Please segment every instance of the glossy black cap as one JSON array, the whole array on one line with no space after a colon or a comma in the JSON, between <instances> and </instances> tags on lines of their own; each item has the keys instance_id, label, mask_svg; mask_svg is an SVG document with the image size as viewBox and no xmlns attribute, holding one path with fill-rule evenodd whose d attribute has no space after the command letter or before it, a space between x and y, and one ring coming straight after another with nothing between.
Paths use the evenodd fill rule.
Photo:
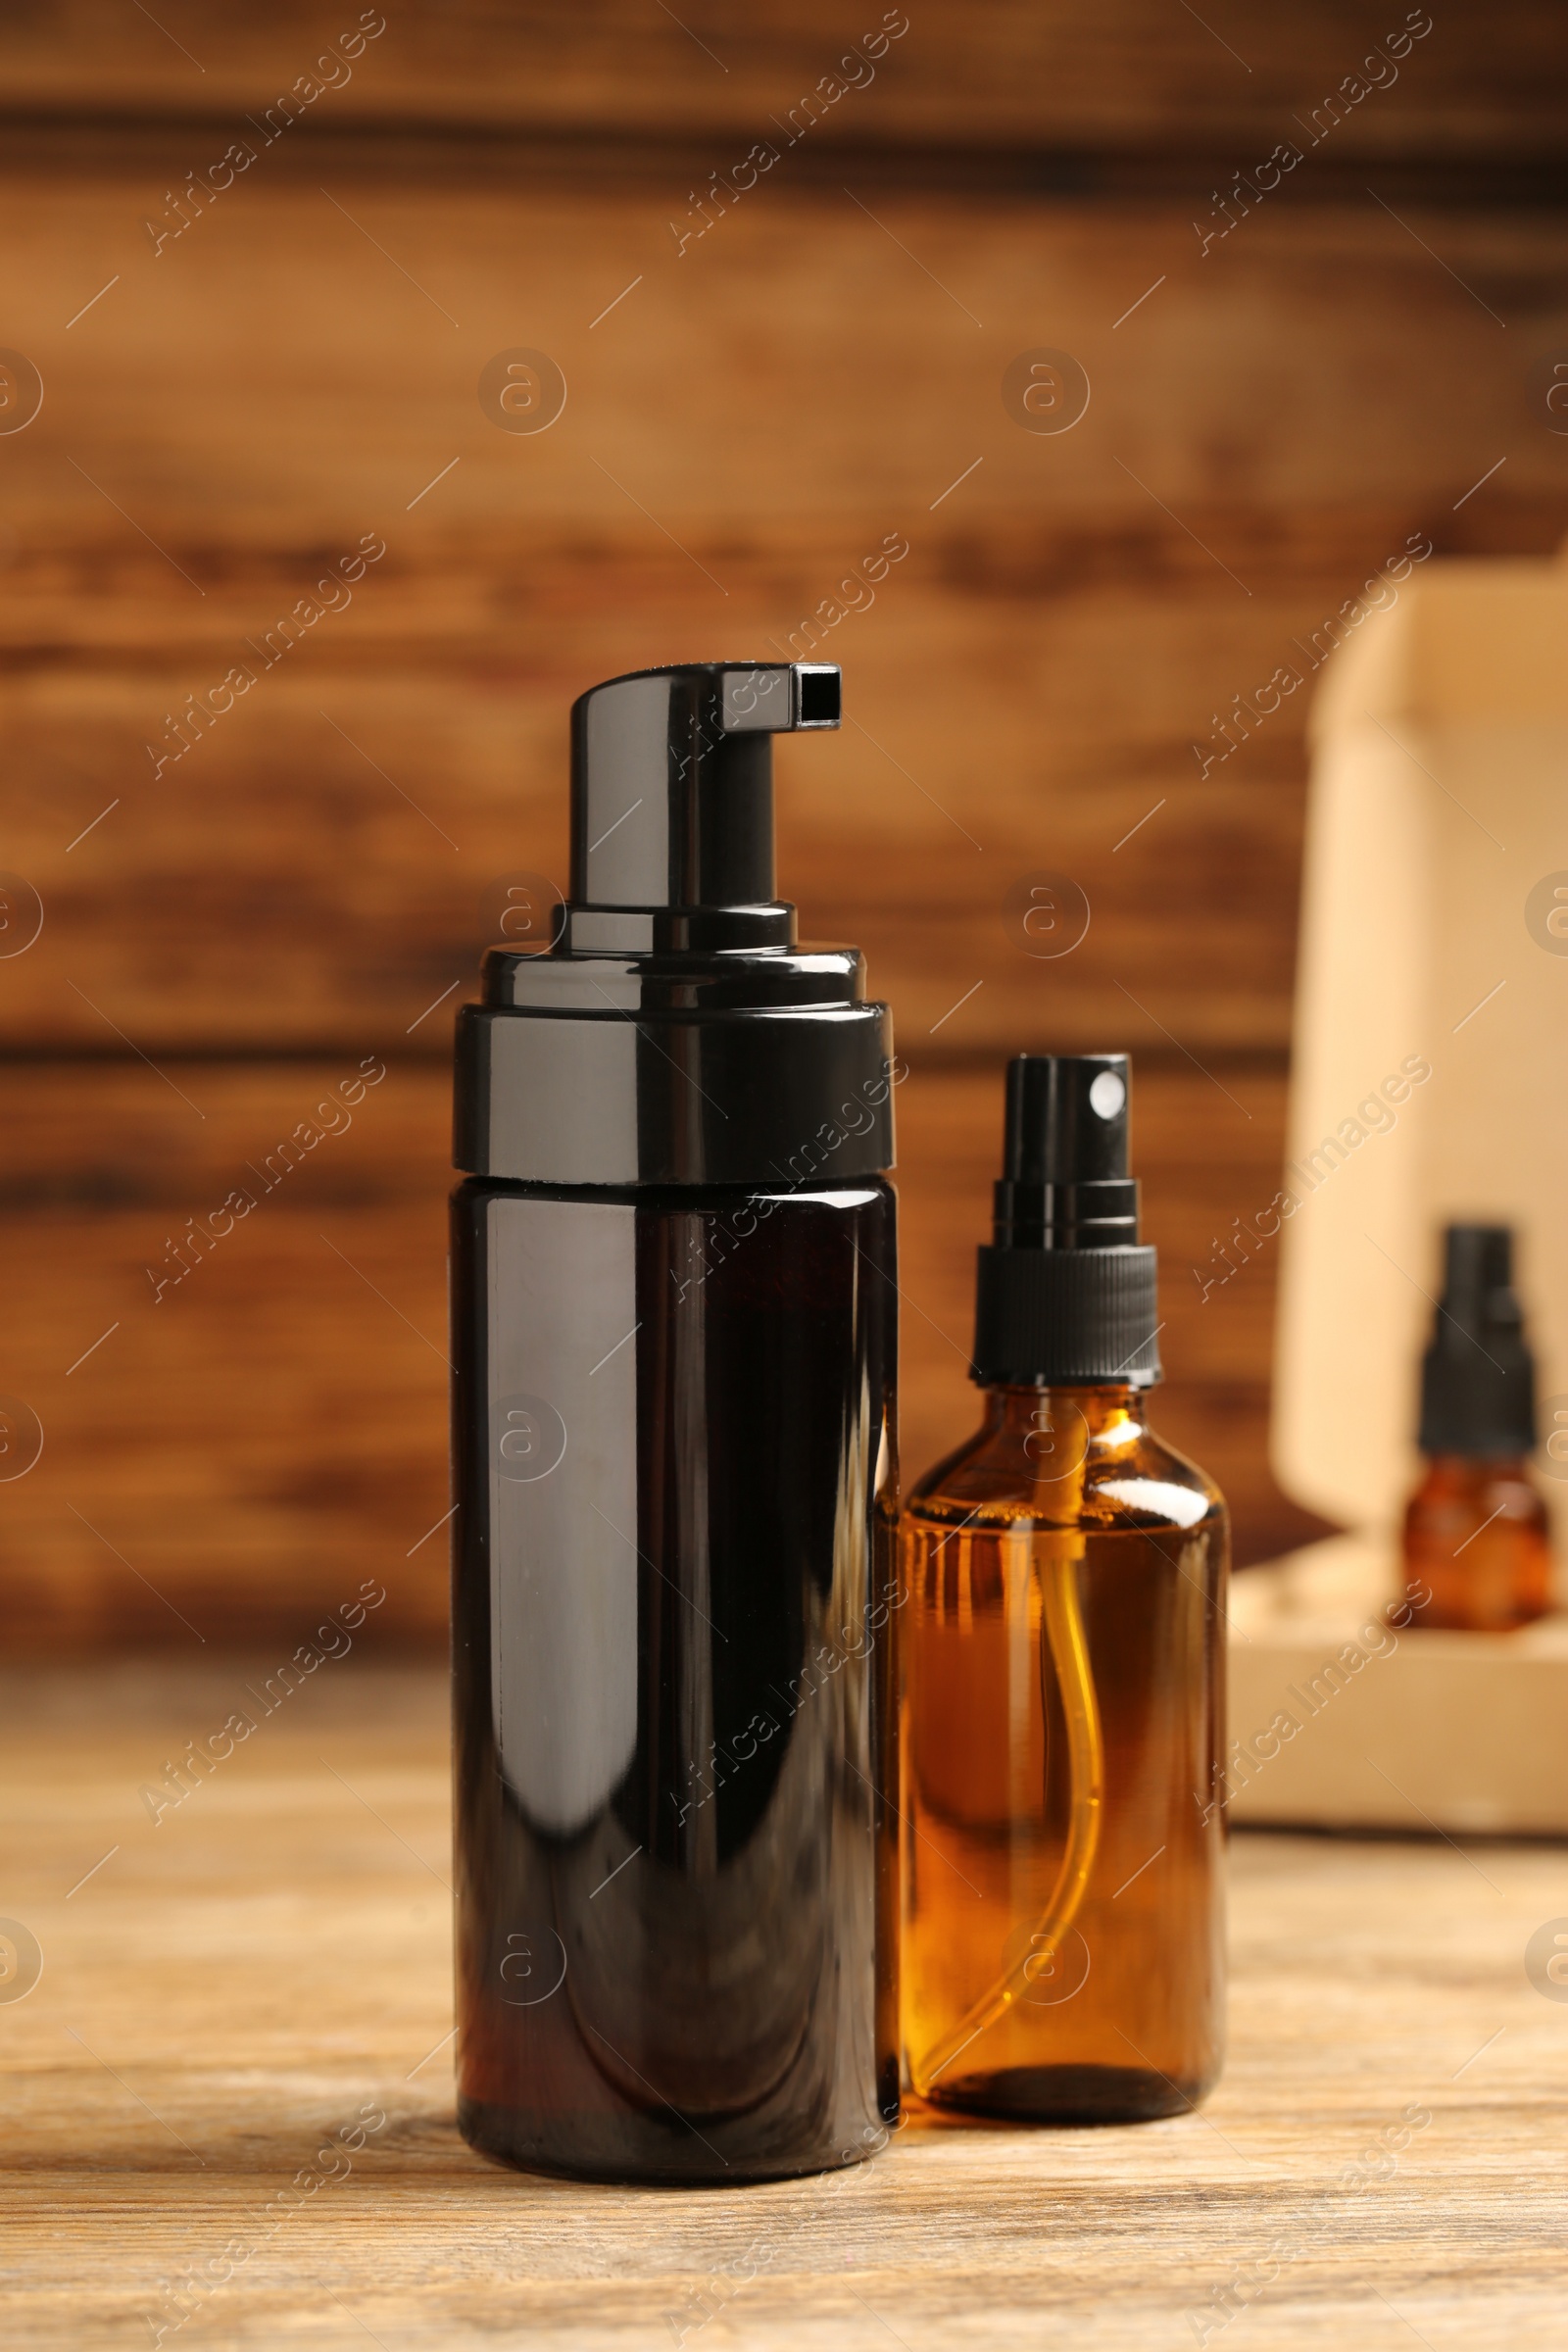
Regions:
<instances>
[{"instance_id":1,"label":"glossy black cap","mask_svg":"<svg viewBox=\"0 0 1568 2352\"><path fill-rule=\"evenodd\" d=\"M1117 1379L1141 1386L1158 1381L1156 1252L1139 1242L1137 1184L1129 1174L1130 1061L1124 1054L1018 1056L1007 1067L1003 1176L995 1187L994 1243L979 1251L974 1379L984 1385L1094 1385Z\"/></svg>"},{"instance_id":2,"label":"glossy black cap","mask_svg":"<svg viewBox=\"0 0 1568 2352\"><path fill-rule=\"evenodd\" d=\"M1512 1285L1513 1234L1507 1226L1455 1223L1446 1230L1444 1288L1422 1372L1419 1443L1422 1452L1484 1458L1512 1457L1530 1452L1536 1445L1535 1365L1524 1336L1522 1310Z\"/></svg>"},{"instance_id":3,"label":"glossy black cap","mask_svg":"<svg viewBox=\"0 0 1568 2352\"><path fill-rule=\"evenodd\" d=\"M456 1164L473 1175L559 1186L716 1185L788 1188L878 1174L893 1163L891 1026L885 1005L865 1003L863 961L855 948L798 946L793 906L775 897L771 736L839 726L840 671L829 664L696 663L633 673L595 685L572 705L570 894L546 954L492 948L485 959L484 1002L458 1016Z\"/></svg>"}]
</instances>

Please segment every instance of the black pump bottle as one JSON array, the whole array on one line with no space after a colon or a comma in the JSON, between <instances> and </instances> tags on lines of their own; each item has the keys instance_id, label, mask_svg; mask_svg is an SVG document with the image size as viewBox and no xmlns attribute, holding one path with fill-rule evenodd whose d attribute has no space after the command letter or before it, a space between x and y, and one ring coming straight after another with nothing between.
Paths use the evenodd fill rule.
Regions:
<instances>
[{"instance_id":1,"label":"black pump bottle","mask_svg":"<svg viewBox=\"0 0 1568 2352\"><path fill-rule=\"evenodd\" d=\"M837 668L713 664L647 671L597 685L572 708L571 888L560 935L546 954L488 952L482 1003L459 1016L453 1229L455 1463L454 1655L460 2127L474 2145L517 2164L599 2180L733 2183L834 2167L872 2152L897 2115L896 1845L886 1778L892 1697L885 1627L894 1574L896 1318L891 1033L886 1007L865 1002L858 951L796 946L794 908L774 899L770 736L839 724Z\"/></svg>"}]
</instances>

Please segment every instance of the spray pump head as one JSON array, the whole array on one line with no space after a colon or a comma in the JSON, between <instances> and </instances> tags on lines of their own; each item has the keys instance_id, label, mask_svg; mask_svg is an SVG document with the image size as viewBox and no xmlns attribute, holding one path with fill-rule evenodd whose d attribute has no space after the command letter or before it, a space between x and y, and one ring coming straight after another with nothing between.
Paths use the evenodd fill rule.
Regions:
<instances>
[{"instance_id":1,"label":"spray pump head","mask_svg":"<svg viewBox=\"0 0 1568 2352\"><path fill-rule=\"evenodd\" d=\"M1529 1453L1536 1444L1534 1360L1524 1336L1522 1310L1512 1285L1512 1230L1505 1226L1454 1223L1446 1228L1444 1289L1422 1371L1419 1446L1426 1455L1450 1454L1474 1458L1505 1458Z\"/></svg>"},{"instance_id":2,"label":"spray pump head","mask_svg":"<svg viewBox=\"0 0 1568 2352\"><path fill-rule=\"evenodd\" d=\"M995 1187L994 1241L979 1250L975 1356L971 1377L983 1385L1095 1385L1116 1380L1147 1387L1161 1378L1156 1340L1156 1251L1139 1243L1138 1185L1129 1175L1129 1060L1122 1053L1082 1055L1018 1055L1007 1066L1003 1176Z\"/></svg>"}]
</instances>

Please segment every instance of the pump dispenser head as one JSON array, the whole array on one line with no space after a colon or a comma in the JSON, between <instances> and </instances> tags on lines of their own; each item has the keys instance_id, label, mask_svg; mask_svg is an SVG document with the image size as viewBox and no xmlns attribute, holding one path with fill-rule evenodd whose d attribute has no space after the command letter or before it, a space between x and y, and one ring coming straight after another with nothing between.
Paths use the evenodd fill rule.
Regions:
<instances>
[{"instance_id":1,"label":"pump dispenser head","mask_svg":"<svg viewBox=\"0 0 1568 2352\"><path fill-rule=\"evenodd\" d=\"M838 727L841 674L834 665L713 662L637 672L593 686L572 705L570 893L550 950L539 955L493 947L485 958L483 1004L463 1007L458 1026L455 1159L472 1175L567 1186L694 1185L794 1186L877 1174L892 1164L891 1028L886 1006L865 1002L863 959L854 947L797 945L794 906L775 897L771 736Z\"/></svg>"},{"instance_id":2,"label":"pump dispenser head","mask_svg":"<svg viewBox=\"0 0 1568 2352\"><path fill-rule=\"evenodd\" d=\"M974 1378L981 1385L1093 1385L1118 1379L1142 1387L1159 1380L1155 1250L1139 1244L1138 1188L1128 1171L1129 1061L1124 1054L1068 1056L1019 1055L1008 1064L1003 1175L995 1188L994 1243L979 1250Z\"/></svg>"},{"instance_id":3,"label":"pump dispenser head","mask_svg":"<svg viewBox=\"0 0 1568 2352\"><path fill-rule=\"evenodd\" d=\"M1431 1343L1423 1360L1419 1443L1422 1453L1496 1459L1527 1454L1536 1445L1534 1359L1524 1337L1522 1311L1512 1285L1512 1231L1509 1227L1455 1223L1446 1227L1445 1280Z\"/></svg>"},{"instance_id":4,"label":"pump dispenser head","mask_svg":"<svg viewBox=\"0 0 1568 2352\"><path fill-rule=\"evenodd\" d=\"M839 727L842 685L838 668L817 663L747 668L712 663L632 674L594 687L572 706L571 901L573 909L633 910L655 917L658 944L703 946L784 945L793 937L790 910L775 901L771 737L775 733ZM615 924L588 923L589 933L614 931ZM587 944L581 915L575 924L578 944ZM657 921L677 909L683 921Z\"/></svg>"}]
</instances>

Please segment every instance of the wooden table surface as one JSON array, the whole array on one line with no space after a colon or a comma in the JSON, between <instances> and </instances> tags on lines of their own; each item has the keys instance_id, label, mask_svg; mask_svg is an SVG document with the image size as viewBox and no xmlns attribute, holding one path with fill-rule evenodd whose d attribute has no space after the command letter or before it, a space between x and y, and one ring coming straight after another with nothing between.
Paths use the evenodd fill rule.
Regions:
<instances>
[{"instance_id":1,"label":"wooden table surface","mask_svg":"<svg viewBox=\"0 0 1568 2352\"><path fill-rule=\"evenodd\" d=\"M1233 1847L1233 2053L1221 2087L1203 2114L1151 2127L1053 2132L910 2122L873 2164L828 2179L716 2193L568 2186L492 2167L457 2138L451 2071L445 1691L435 1671L375 1666L359 1652L325 1664L192 1794L154 1824L138 1793L192 1738L206 1740L275 1661L180 1671L136 1663L3 1680L1 1913L37 1939L43 1972L25 1997L3 1998L6 2341L25 2347L210 2346L588 2347L934 2345L1292 2346L1558 2346L1568 2321L1568 2006L1534 1989L1523 1962L1532 1932L1568 1910L1568 1867L1560 1847L1239 1836ZM326 2165L318 2150L359 2119L365 2144Z\"/></svg>"}]
</instances>

